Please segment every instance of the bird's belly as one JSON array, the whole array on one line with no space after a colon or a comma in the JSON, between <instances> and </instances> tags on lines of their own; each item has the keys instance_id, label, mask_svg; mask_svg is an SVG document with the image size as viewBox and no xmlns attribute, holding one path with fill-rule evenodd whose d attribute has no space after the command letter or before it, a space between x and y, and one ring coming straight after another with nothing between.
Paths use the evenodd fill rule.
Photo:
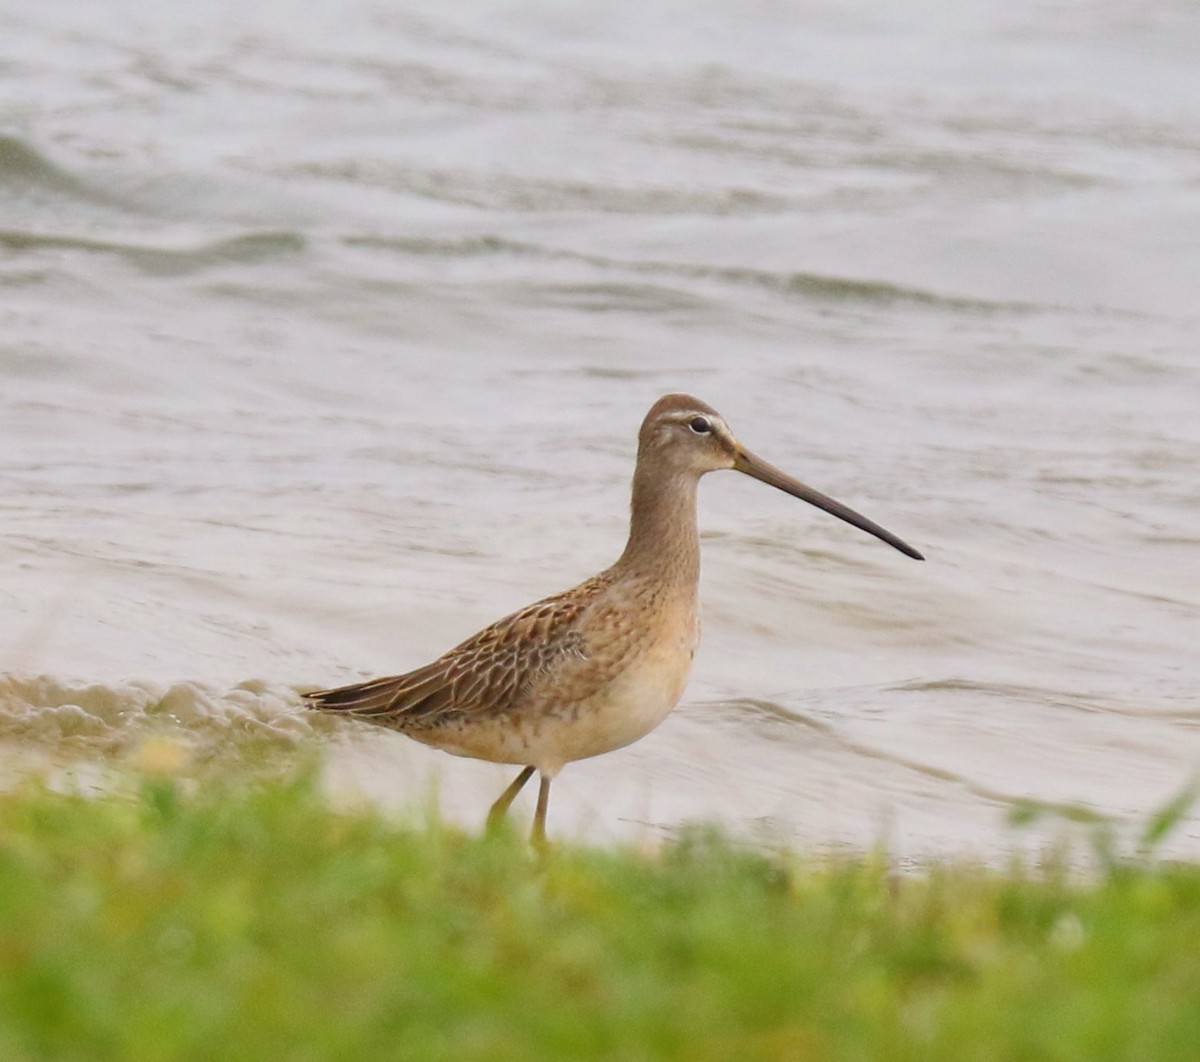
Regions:
<instances>
[{"instance_id":1,"label":"bird's belly","mask_svg":"<svg viewBox=\"0 0 1200 1062\"><path fill-rule=\"evenodd\" d=\"M593 757L625 746L645 736L668 716L683 694L699 637L699 626L693 613L659 629L655 638L627 643L622 652L607 652L604 645L566 661L531 688L522 703L501 711L438 719L432 726L412 725L401 728L410 737L453 754L504 763L532 765L551 777L568 762Z\"/></svg>"},{"instance_id":2,"label":"bird's belly","mask_svg":"<svg viewBox=\"0 0 1200 1062\"><path fill-rule=\"evenodd\" d=\"M571 697L564 688L524 711L432 729L405 729L410 737L458 755L505 763L532 765L552 777L568 762L600 755L627 745L646 735L666 718L682 696L690 670L693 652L690 645L676 643L639 654L600 688L582 697Z\"/></svg>"},{"instance_id":3,"label":"bird's belly","mask_svg":"<svg viewBox=\"0 0 1200 1062\"><path fill-rule=\"evenodd\" d=\"M682 696L691 667L692 653L690 648L676 644L640 654L600 689L578 702L562 705L544 717L541 737L548 766L556 770L566 762L592 757L626 746L646 735L666 718Z\"/></svg>"}]
</instances>

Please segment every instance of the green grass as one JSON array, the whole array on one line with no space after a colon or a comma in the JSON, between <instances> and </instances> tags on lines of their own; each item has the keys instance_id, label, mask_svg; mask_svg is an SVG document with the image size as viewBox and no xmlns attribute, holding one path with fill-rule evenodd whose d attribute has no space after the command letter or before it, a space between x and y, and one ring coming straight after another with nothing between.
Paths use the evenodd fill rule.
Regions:
<instances>
[{"instance_id":1,"label":"green grass","mask_svg":"<svg viewBox=\"0 0 1200 1062\"><path fill-rule=\"evenodd\" d=\"M148 779L137 795L86 799L29 788L0 797L0 1059L573 1059L1195 1059L1200 1041L1200 869L1116 862L1098 879L1082 882L1058 873L942 866L902 877L871 856L832 862L753 854L700 831L655 854L559 847L543 863L513 837L479 838L433 825L410 828L371 814L335 813L308 782L207 784L190 797L171 779Z\"/></svg>"}]
</instances>

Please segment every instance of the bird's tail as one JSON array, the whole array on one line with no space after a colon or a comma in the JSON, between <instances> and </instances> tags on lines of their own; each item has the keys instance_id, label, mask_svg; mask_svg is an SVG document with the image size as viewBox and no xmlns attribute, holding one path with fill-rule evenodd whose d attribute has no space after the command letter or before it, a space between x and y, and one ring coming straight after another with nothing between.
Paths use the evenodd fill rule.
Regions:
<instances>
[{"instance_id":1,"label":"bird's tail","mask_svg":"<svg viewBox=\"0 0 1200 1062\"><path fill-rule=\"evenodd\" d=\"M320 711L368 716L389 713L404 686L405 676L391 676L324 690L313 691L302 694L309 706Z\"/></svg>"},{"instance_id":2,"label":"bird's tail","mask_svg":"<svg viewBox=\"0 0 1200 1062\"><path fill-rule=\"evenodd\" d=\"M453 698L447 667L441 660L406 674L386 677L340 687L302 694L310 706L325 712L349 714L360 717L389 716L413 722L437 713Z\"/></svg>"}]
</instances>

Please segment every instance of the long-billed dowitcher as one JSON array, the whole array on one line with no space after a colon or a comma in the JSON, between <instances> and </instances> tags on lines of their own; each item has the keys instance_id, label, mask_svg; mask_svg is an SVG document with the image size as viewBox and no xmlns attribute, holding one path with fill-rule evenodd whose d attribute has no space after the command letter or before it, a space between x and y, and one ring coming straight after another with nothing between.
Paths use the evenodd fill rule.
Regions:
<instances>
[{"instance_id":1,"label":"long-billed dowitcher","mask_svg":"<svg viewBox=\"0 0 1200 1062\"><path fill-rule=\"evenodd\" d=\"M700 635L698 611L699 545L695 496L700 477L713 470L735 469L810 503L879 538L914 559L924 558L911 546L853 510L783 473L744 448L715 409L687 394L669 394L654 403L641 425L633 483L630 531L626 547L614 565L572 589L536 602L494 623L430 663L408 673L304 695L315 708L370 720L456 755L524 766L489 810L489 827L499 821L534 771L541 772L532 839L543 844L550 783L566 763L619 749L643 737L665 719L682 695Z\"/></svg>"}]
</instances>

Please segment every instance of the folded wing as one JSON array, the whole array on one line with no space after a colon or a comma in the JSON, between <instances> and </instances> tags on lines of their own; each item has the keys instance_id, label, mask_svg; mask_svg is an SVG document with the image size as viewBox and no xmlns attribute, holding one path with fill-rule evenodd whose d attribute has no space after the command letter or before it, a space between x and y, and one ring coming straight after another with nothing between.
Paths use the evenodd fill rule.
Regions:
<instances>
[{"instance_id":1,"label":"folded wing","mask_svg":"<svg viewBox=\"0 0 1200 1062\"><path fill-rule=\"evenodd\" d=\"M586 657L585 641L575 621L604 586L601 576L573 590L541 601L494 623L430 663L409 673L303 694L312 707L331 713L342 713L402 729L434 725L469 716L517 710L538 681L566 661Z\"/></svg>"}]
</instances>

